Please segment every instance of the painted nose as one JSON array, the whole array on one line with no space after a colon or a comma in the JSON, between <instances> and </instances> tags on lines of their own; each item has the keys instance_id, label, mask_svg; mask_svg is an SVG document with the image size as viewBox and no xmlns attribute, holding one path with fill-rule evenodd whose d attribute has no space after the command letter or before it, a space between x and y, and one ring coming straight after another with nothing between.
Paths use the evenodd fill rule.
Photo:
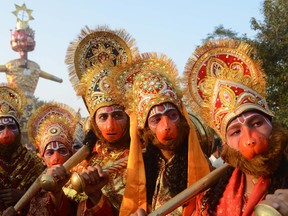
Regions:
<instances>
[{"instance_id":1,"label":"painted nose","mask_svg":"<svg viewBox=\"0 0 288 216\"><path fill-rule=\"evenodd\" d=\"M2 133L4 138L6 138L12 135L13 133L12 134L11 130L9 130L6 126Z\"/></svg>"},{"instance_id":2,"label":"painted nose","mask_svg":"<svg viewBox=\"0 0 288 216\"><path fill-rule=\"evenodd\" d=\"M243 141L245 145L246 144L249 147L254 147L256 144L256 139L255 139L253 135L252 137L252 130L250 128L246 127L244 127L243 130L243 134L242 143Z\"/></svg>"},{"instance_id":3,"label":"painted nose","mask_svg":"<svg viewBox=\"0 0 288 216\"><path fill-rule=\"evenodd\" d=\"M60 164L61 156L62 158L61 154L56 151L55 150L50 159L51 160L51 164L56 165L56 164Z\"/></svg>"},{"instance_id":4,"label":"painted nose","mask_svg":"<svg viewBox=\"0 0 288 216\"><path fill-rule=\"evenodd\" d=\"M173 123L168 117L168 116L163 115L159 124L159 125L162 129L166 131L170 131L173 127L174 124Z\"/></svg>"},{"instance_id":5,"label":"painted nose","mask_svg":"<svg viewBox=\"0 0 288 216\"><path fill-rule=\"evenodd\" d=\"M0 138L1 140L1 142L8 144L14 142L15 138L15 134L10 130L6 127L2 130Z\"/></svg>"},{"instance_id":6,"label":"painted nose","mask_svg":"<svg viewBox=\"0 0 288 216\"><path fill-rule=\"evenodd\" d=\"M107 120L107 124L106 127L107 131L111 132L114 131L115 127L115 121L110 115Z\"/></svg>"},{"instance_id":7,"label":"painted nose","mask_svg":"<svg viewBox=\"0 0 288 216\"><path fill-rule=\"evenodd\" d=\"M255 139L251 137L247 142L247 145L250 146L254 146L256 144Z\"/></svg>"}]
</instances>

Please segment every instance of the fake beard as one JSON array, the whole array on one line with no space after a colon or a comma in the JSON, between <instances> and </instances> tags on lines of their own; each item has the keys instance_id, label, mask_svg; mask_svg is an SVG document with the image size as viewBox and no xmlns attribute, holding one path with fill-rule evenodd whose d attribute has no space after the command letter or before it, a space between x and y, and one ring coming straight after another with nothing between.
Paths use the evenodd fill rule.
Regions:
<instances>
[{"instance_id":1,"label":"fake beard","mask_svg":"<svg viewBox=\"0 0 288 216\"><path fill-rule=\"evenodd\" d=\"M265 176L269 176L273 174L279 166L281 160L285 149L288 144L288 133L282 128L277 124L273 124L273 128L269 142L270 146L268 151L263 154L255 156L253 159L249 160L242 156L240 152L233 149L226 144L223 145L223 151L221 156L224 161L228 163L234 167L238 168L247 174L252 175L256 177Z\"/></svg>"},{"instance_id":2,"label":"fake beard","mask_svg":"<svg viewBox=\"0 0 288 216\"><path fill-rule=\"evenodd\" d=\"M145 127L145 129L144 130L140 132L140 137L143 137L144 142L146 145L150 142L151 143L155 146L161 150L174 151L175 151L180 147L181 147L184 141L187 140L188 135L189 131L189 127L186 120L182 118L178 126L178 134L176 138L172 140L169 141L165 144L160 143L156 136L149 128L150 127Z\"/></svg>"},{"instance_id":3,"label":"fake beard","mask_svg":"<svg viewBox=\"0 0 288 216\"><path fill-rule=\"evenodd\" d=\"M16 152L16 150L21 144L21 133L19 133L16 137L13 143L12 143L8 145L2 145L0 142L0 155L10 157L15 150Z\"/></svg>"}]
</instances>

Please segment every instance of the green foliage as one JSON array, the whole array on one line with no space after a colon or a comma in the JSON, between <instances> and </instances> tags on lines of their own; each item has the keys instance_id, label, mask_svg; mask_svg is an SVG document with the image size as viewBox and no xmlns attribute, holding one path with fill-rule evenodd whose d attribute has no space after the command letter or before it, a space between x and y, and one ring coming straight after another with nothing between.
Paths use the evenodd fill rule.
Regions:
<instances>
[{"instance_id":1,"label":"green foliage","mask_svg":"<svg viewBox=\"0 0 288 216\"><path fill-rule=\"evenodd\" d=\"M207 37L201 41L204 43L210 40L213 40L223 38L231 38L239 40L248 41L249 41L246 34L241 35L243 36L238 36L238 33L229 29L224 28L224 26L223 25L219 25L214 28L214 32L212 33L207 34Z\"/></svg>"},{"instance_id":2,"label":"green foliage","mask_svg":"<svg viewBox=\"0 0 288 216\"><path fill-rule=\"evenodd\" d=\"M258 33L253 41L253 45L257 50L258 57L263 61L263 68L267 76L268 85L267 92L267 99L270 106L275 115L284 127L288 128L288 111L287 107L288 103L288 31L288 0L265 0L261 11L264 17L263 22L258 21L253 17L251 21L251 28Z\"/></svg>"}]
</instances>

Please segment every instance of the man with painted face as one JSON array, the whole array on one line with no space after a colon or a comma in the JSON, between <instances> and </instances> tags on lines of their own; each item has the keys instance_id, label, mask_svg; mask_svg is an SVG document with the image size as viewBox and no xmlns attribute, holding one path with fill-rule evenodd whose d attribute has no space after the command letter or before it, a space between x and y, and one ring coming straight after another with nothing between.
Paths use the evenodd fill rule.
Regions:
<instances>
[{"instance_id":1,"label":"man with painted face","mask_svg":"<svg viewBox=\"0 0 288 216\"><path fill-rule=\"evenodd\" d=\"M85 185L83 189L88 199L80 203L78 210L79 215L118 215L119 210L125 186L126 168L121 168L111 174L104 173L102 169L113 164L115 162L128 156L130 143L129 126L129 118L121 104L122 97L113 80L115 75L121 72L121 68L129 65L138 53L138 50L133 39L128 35L124 29L113 31L105 26L101 26L94 30L87 28L83 29L76 41L69 46L66 58L66 62L69 66L70 80L77 94L82 97L89 113L91 130L88 134L94 133L97 137L97 141L90 156L82 163L78 167L78 172Z\"/></svg>"},{"instance_id":2,"label":"man with painted face","mask_svg":"<svg viewBox=\"0 0 288 216\"><path fill-rule=\"evenodd\" d=\"M103 137L102 141L104 142L113 143L113 147L117 147L117 145L122 145L118 143L120 139L126 135L126 137L128 133L127 133L129 125L129 119L127 115L124 111L123 107L122 107L118 105L113 105L111 106L106 106L99 108L96 112L94 121L95 121L97 129L96 133L98 134L98 137Z\"/></svg>"},{"instance_id":3,"label":"man with painted face","mask_svg":"<svg viewBox=\"0 0 288 216\"><path fill-rule=\"evenodd\" d=\"M33 151L28 151L21 143L21 131L19 125L25 102L25 98L20 90L2 84L0 87L0 177L1 181L0 188L0 215L8 207L16 203L30 186L42 172L44 168L41 161Z\"/></svg>"},{"instance_id":4,"label":"man with painted face","mask_svg":"<svg viewBox=\"0 0 288 216\"><path fill-rule=\"evenodd\" d=\"M66 105L61 103L51 102L52 103L47 103L38 108L31 116L28 122L28 134L30 139L43 162L48 168L46 174L53 176L57 182L54 188L50 191L41 190L30 202L29 211L27 215L48 215L76 215L77 208L77 204L66 195L63 187L70 177L70 173L68 173L62 165L73 155L73 151L72 147L75 141L74 136L76 127L80 120L80 117L73 109ZM8 209L6 213L8 216ZM14 209L14 216L16 213ZM9 215L13 215L11 212Z\"/></svg>"},{"instance_id":5,"label":"man with painted face","mask_svg":"<svg viewBox=\"0 0 288 216\"><path fill-rule=\"evenodd\" d=\"M133 71L138 71L134 78L133 86L127 100L131 103L130 113L131 141L128 165L127 183L120 212L121 215L129 215L134 212L140 207L149 213L153 211L161 206L188 186L205 175L209 173L209 164L201 149L196 132L181 101L181 94L177 83L178 79L177 74L177 70L173 62L164 55L159 56L154 53L144 53L139 61L134 64L131 74L135 74ZM179 207L169 215L180 215L189 209L187 204L187 208ZM133 123L135 117L133 113L137 114L137 125ZM142 146L147 150L142 156ZM123 79L130 73L126 70Z\"/></svg>"},{"instance_id":6,"label":"man with painted face","mask_svg":"<svg viewBox=\"0 0 288 216\"><path fill-rule=\"evenodd\" d=\"M220 40L208 42L196 50L188 64L186 73L187 83L187 96L191 99L189 104L199 107L200 114L207 123L221 137L223 144L222 159L231 165L226 172L215 185L203 194L199 195L195 215L253 215L256 206L271 192L277 194L278 199L274 200L277 205L277 210L283 215L287 214L288 206L283 200L286 195L283 189L288 189L288 162L284 152L288 142L288 135L286 131L273 121L273 115L269 109L265 99L266 89L265 76L257 62L250 57L252 48L244 42L232 40Z\"/></svg>"},{"instance_id":7,"label":"man with painted face","mask_svg":"<svg viewBox=\"0 0 288 216\"><path fill-rule=\"evenodd\" d=\"M89 199L80 203L78 210L78 214L86 213L84 214L111 215L117 215L122 198L125 182L126 169L122 169L117 172L110 174L109 179L107 174L103 172L102 168L111 165L118 160L127 157L129 152L130 137L129 134L129 117L125 112L123 106L115 104L108 105L110 103L114 103L117 99L110 94L105 93L99 100L103 102L96 106L91 107L90 113L94 113L90 118L91 132L95 133L98 139L95 145L91 156L86 160L86 164L82 163L82 172L78 171L84 181L85 185L84 191ZM96 71L100 68L90 68L86 74L86 78L95 81L95 76L97 76L99 71ZM100 69L100 79L105 79L107 75L105 69ZM90 85L98 85L97 82ZM108 99L108 101L103 101L104 100Z\"/></svg>"},{"instance_id":8,"label":"man with painted face","mask_svg":"<svg viewBox=\"0 0 288 216\"><path fill-rule=\"evenodd\" d=\"M148 127L151 132L153 139L153 145L160 149L165 158L169 160L174 154L174 151L178 148L181 143L181 137L187 137L188 131L183 133L184 136L179 136L180 130L179 126L180 122L180 114L176 107L171 103L167 102L159 105L154 106L150 111L148 118ZM183 125L183 130L188 129L188 125ZM177 137L177 143L174 142Z\"/></svg>"},{"instance_id":9,"label":"man with painted face","mask_svg":"<svg viewBox=\"0 0 288 216\"><path fill-rule=\"evenodd\" d=\"M125 185L125 181L126 169L123 168L115 173L110 174L109 179L107 174L103 172L102 167L106 167L123 158L128 156L130 140L129 131L129 118L120 105L103 106L97 110L92 125L92 129L98 138L99 140L95 145L91 156L87 159L88 163L85 169L80 173L84 181L85 185L84 192L89 198L89 200L85 202L81 202L78 211L80 215L83 210L87 214L93 214L94 212L98 215L117 215L118 210L122 199L123 192Z\"/></svg>"}]
</instances>

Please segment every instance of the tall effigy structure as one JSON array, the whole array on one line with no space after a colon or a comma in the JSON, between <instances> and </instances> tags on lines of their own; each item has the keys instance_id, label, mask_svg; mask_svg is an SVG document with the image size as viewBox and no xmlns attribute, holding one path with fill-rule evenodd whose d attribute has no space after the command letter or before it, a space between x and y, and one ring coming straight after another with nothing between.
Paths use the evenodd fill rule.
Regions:
<instances>
[{"instance_id":1,"label":"tall effigy structure","mask_svg":"<svg viewBox=\"0 0 288 216\"><path fill-rule=\"evenodd\" d=\"M15 30L11 32L11 36L10 43L11 47L14 51L19 53L20 57L19 59L15 59L8 62L4 65L0 65L0 72L5 72L8 84L15 86L23 91L26 97L26 105L24 109L23 116L21 123L22 137L22 144L28 144L27 125L28 119L37 107L37 100L34 95L37 84L40 77L46 79L57 82L62 83L62 79L57 77L42 70L39 65L35 62L28 59L28 53L34 50L36 43L34 39L35 34L34 30L29 27L29 21L33 20L32 13L33 11L27 8L25 4L21 6L15 4L16 10L12 12L17 18L17 24Z\"/></svg>"}]
</instances>

